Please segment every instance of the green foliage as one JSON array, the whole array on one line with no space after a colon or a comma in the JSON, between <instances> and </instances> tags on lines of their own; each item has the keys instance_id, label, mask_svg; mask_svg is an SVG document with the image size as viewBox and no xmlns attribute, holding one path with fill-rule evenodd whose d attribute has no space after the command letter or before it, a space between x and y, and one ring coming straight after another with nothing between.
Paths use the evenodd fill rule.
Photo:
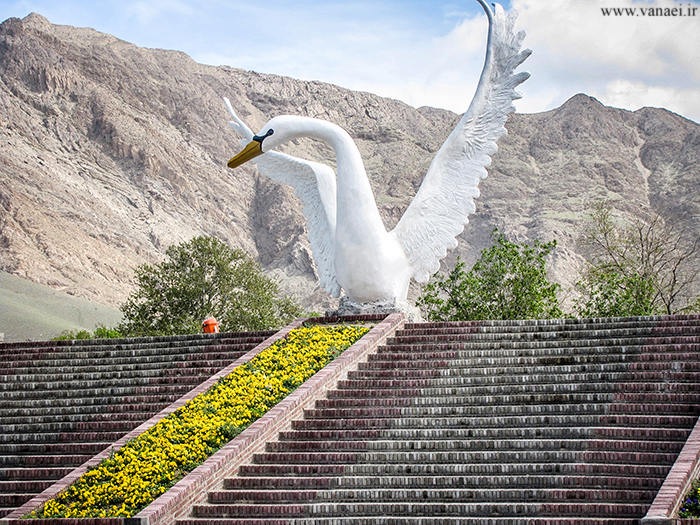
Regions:
<instances>
[{"instance_id":1,"label":"green foliage","mask_svg":"<svg viewBox=\"0 0 700 525\"><path fill-rule=\"evenodd\" d=\"M136 269L137 289L120 308L125 318L119 329L129 335L169 335L201 332L203 321L210 316L215 316L222 331L239 331L260 330L280 327L301 314L301 308L289 297L281 296L278 284L263 274L258 264L242 250L231 248L213 237L196 237L189 241L169 247L166 252L167 260L157 265L142 265Z\"/></svg>"},{"instance_id":2,"label":"green foliage","mask_svg":"<svg viewBox=\"0 0 700 525\"><path fill-rule=\"evenodd\" d=\"M596 204L590 215L581 242L587 253L583 276L576 286L581 296L574 304L580 317L619 317L696 312L700 304L694 283L700 271L697 237L685 231L679 223L669 223L658 214L621 226L614 220L611 205L603 202Z\"/></svg>"},{"instance_id":3,"label":"green foliage","mask_svg":"<svg viewBox=\"0 0 700 525\"><path fill-rule=\"evenodd\" d=\"M124 337L118 330L108 328L103 325L97 325L93 333L86 330L74 331L66 330L62 332L56 337L51 340L64 340L87 339L111 339Z\"/></svg>"},{"instance_id":4,"label":"green foliage","mask_svg":"<svg viewBox=\"0 0 700 525\"><path fill-rule=\"evenodd\" d=\"M643 276L633 272L629 275L620 274L609 268L601 267L592 267L587 271L585 279L576 284L583 293L582 297L575 300L575 307L579 316L584 318L601 317L629 317L651 315L663 313L653 302L655 282L651 276Z\"/></svg>"},{"instance_id":5,"label":"green foliage","mask_svg":"<svg viewBox=\"0 0 700 525\"><path fill-rule=\"evenodd\" d=\"M124 336L117 330L108 328L103 325L98 325L93 333L93 338L100 338L109 339L120 338Z\"/></svg>"},{"instance_id":6,"label":"green foliage","mask_svg":"<svg viewBox=\"0 0 700 525\"><path fill-rule=\"evenodd\" d=\"M557 245L555 240L545 244L535 240L534 245L520 244L510 241L495 229L491 236L495 241L494 245L482 251L479 258L471 270L466 271L464 263L459 259L454 269L446 275L436 276L433 281L423 288L423 293L416 303L427 312L427 318L432 321L449 321L495 319L532 319L561 317L563 315L558 303L557 294L560 285L548 282L545 266L545 259Z\"/></svg>"},{"instance_id":7,"label":"green foliage","mask_svg":"<svg viewBox=\"0 0 700 525\"><path fill-rule=\"evenodd\" d=\"M686 495L684 500L681 505L678 515L681 518L700 518L700 481L698 480L693 481L691 490Z\"/></svg>"}]
</instances>

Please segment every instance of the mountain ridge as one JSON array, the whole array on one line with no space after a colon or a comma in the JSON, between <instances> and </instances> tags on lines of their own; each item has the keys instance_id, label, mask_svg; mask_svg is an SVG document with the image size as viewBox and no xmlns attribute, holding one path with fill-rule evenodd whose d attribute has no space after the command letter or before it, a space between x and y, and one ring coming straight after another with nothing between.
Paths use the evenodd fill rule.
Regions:
<instances>
[{"instance_id":1,"label":"mountain ridge","mask_svg":"<svg viewBox=\"0 0 700 525\"><path fill-rule=\"evenodd\" d=\"M258 175L252 165L229 171L225 163L238 149L239 138L226 124L228 117L221 97L229 97L238 113L255 131L276 114L296 114L329 120L347 129L359 147L386 227L392 229L417 190L432 158L461 116L435 108L413 108L401 102L316 81L304 81L232 68L200 65L182 52L142 48L92 29L54 25L42 16L34 13L22 19L9 19L0 26L0 159L0 270L106 305L119 305L133 288L134 267L161 260L167 246L199 235L213 235L250 253L304 305L319 312L337 303L318 287L300 204L290 189ZM634 112L607 107L580 93L558 108L543 113L511 115L486 179L481 183L477 209L446 264L458 256L473 262L495 226L517 241L556 238L559 244L551 262L551 275L567 289L576 281L581 258L577 242L582 220L594 200L609 199L620 217L630 219L650 210L689 219L695 232L700 225L699 158L700 126L666 110L647 107ZM332 150L320 142L301 140L287 146L286 152L334 165Z\"/></svg>"}]
</instances>

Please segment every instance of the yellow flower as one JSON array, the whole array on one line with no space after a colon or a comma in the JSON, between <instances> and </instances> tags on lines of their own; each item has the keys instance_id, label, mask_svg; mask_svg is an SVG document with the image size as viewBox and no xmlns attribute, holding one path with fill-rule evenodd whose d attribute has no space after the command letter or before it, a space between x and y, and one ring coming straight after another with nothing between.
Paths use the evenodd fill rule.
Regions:
<instances>
[{"instance_id":1,"label":"yellow flower","mask_svg":"<svg viewBox=\"0 0 700 525\"><path fill-rule=\"evenodd\" d=\"M211 455L367 332L368 328L352 326L331 327L315 325L292 330L287 337L277 341L249 362L237 368L210 388L124 446L38 510L28 514L25 518L38 518L132 516L144 508Z\"/></svg>"}]
</instances>

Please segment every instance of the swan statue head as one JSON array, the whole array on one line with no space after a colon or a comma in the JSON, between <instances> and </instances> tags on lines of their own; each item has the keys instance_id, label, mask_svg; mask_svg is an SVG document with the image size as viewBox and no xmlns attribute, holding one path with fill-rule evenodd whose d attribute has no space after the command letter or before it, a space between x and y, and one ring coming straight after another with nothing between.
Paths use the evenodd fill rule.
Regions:
<instances>
[{"instance_id":1,"label":"swan statue head","mask_svg":"<svg viewBox=\"0 0 700 525\"><path fill-rule=\"evenodd\" d=\"M398 304L405 303L411 278L424 283L439 269L440 260L457 244L456 238L463 230L475 208L474 199L479 196L478 183L485 176L490 157L497 150L496 140L506 133L505 124L508 115L514 111L513 100L521 97L514 89L529 77L528 73L513 72L530 54L529 50L520 50L524 32L514 33L515 12L506 16L499 4L492 8L483 0L477 0L485 10L489 21L489 31L485 63L476 92L468 110L435 156L415 197L394 229L388 232L382 222L358 149L348 133L335 124L314 118L285 115L273 117L255 135L235 113L228 99L223 99L233 119L230 124L243 138L244 149L227 163L231 169L253 160L262 174L276 181L293 186L304 207L304 214L308 223L309 239L322 286L336 298L343 290L350 300L361 303L389 300ZM278 146L302 137L309 137L326 142L334 149L337 162L337 173L328 166L275 151Z\"/></svg>"}]
</instances>

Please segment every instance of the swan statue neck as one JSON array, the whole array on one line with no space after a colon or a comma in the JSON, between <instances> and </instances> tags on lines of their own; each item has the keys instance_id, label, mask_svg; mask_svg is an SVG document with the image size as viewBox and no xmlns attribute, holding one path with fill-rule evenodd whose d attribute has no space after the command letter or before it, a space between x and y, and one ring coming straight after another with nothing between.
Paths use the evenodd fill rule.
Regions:
<instances>
[{"instance_id":1,"label":"swan statue neck","mask_svg":"<svg viewBox=\"0 0 700 525\"><path fill-rule=\"evenodd\" d=\"M350 135L341 127L331 122L307 117L295 117L294 122L294 138L307 137L321 140L333 148L337 163L337 203L338 225L344 224L367 235L371 235L372 230L386 234L386 230L381 219L359 150ZM341 215L346 216L352 220L343 221L339 220Z\"/></svg>"}]
</instances>

